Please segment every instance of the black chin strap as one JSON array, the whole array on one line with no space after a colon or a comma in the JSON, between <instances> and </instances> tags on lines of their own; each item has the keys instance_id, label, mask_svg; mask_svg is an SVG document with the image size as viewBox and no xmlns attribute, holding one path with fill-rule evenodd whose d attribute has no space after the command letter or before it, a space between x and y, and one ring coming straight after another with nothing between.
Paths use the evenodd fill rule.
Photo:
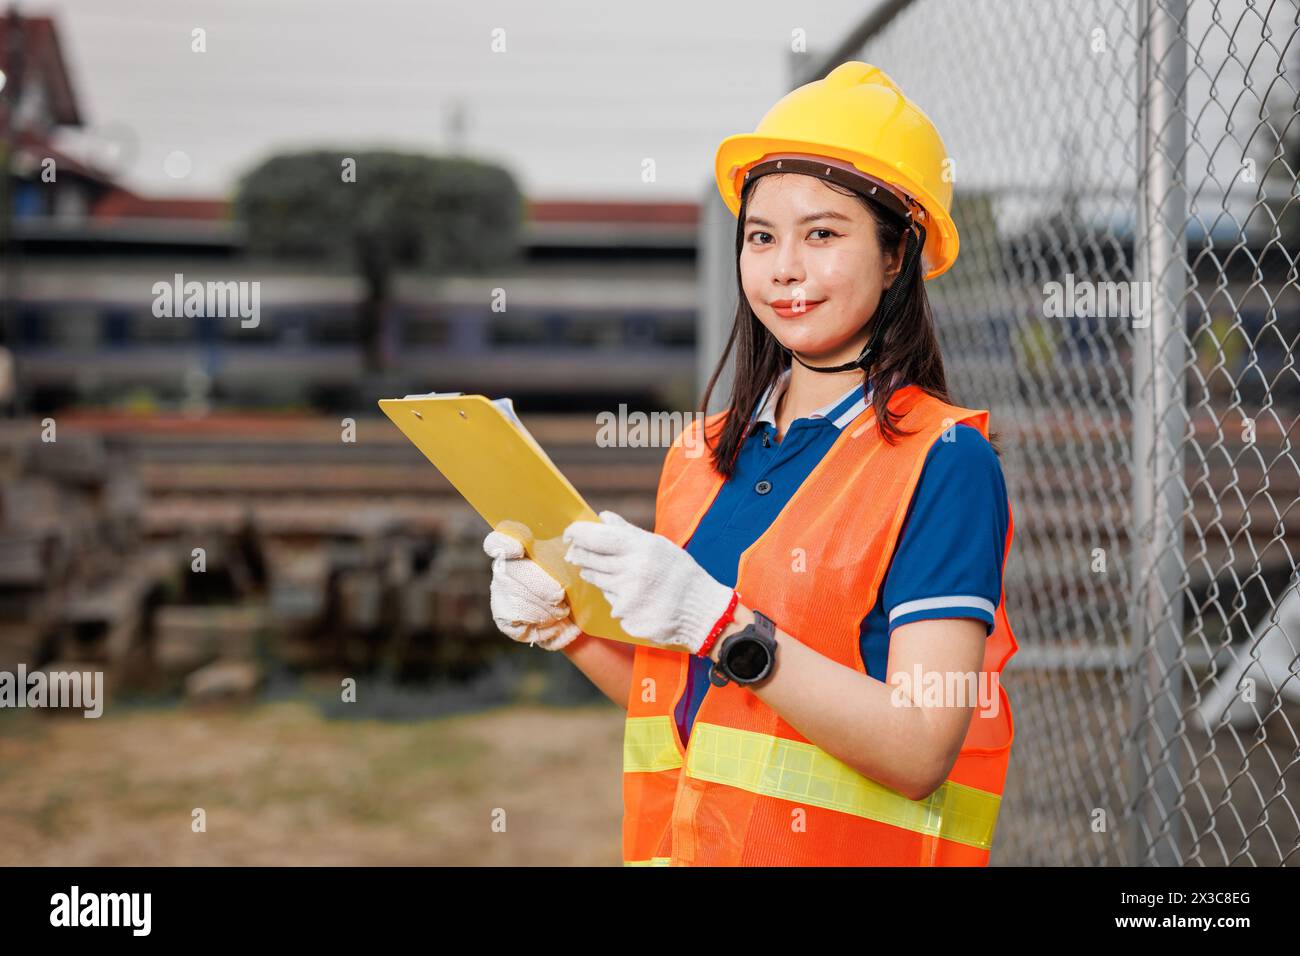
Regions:
<instances>
[{"instance_id":1,"label":"black chin strap","mask_svg":"<svg viewBox=\"0 0 1300 956\"><path fill-rule=\"evenodd\" d=\"M808 365L794 352L782 345L781 348L795 360L808 369L819 372L834 373L858 369L868 372L871 360L876 353L888 325L892 319L903 294L912 284L924 244L925 236L924 225L914 220L908 230L903 264L894 281L885 292L875 313L872 336L857 359L834 367L820 367Z\"/></svg>"}]
</instances>

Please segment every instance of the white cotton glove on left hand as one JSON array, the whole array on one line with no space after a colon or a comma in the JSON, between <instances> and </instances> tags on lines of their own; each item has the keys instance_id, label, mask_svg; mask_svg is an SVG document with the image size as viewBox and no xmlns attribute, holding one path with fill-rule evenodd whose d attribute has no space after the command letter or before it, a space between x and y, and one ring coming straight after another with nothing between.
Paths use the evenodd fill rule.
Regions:
<instances>
[{"instance_id":1,"label":"white cotton glove on left hand","mask_svg":"<svg viewBox=\"0 0 1300 956\"><path fill-rule=\"evenodd\" d=\"M628 634L674 649L696 653L729 604L734 590L717 581L685 550L663 536L632 525L614 512L600 512L601 523L575 520L563 531L563 538L570 546L565 559L581 568L579 576L602 590L612 611Z\"/></svg>"},{"instance_id":2,"label":"white cotton glove on left hand","mask_svg":"<svg viewBox=\"0 0 1300 956\"><path fill-rule=\"evenodd\" d=\"M490 587L490 602L493 619L499 629L513 640L550 650L561 650L574 640L581 632L574 619L563 587L539 564L528 558L522 543L512 536L493 529L483 541L484 550L492 560L493 572Z\"/></svg>"}]
</instances>

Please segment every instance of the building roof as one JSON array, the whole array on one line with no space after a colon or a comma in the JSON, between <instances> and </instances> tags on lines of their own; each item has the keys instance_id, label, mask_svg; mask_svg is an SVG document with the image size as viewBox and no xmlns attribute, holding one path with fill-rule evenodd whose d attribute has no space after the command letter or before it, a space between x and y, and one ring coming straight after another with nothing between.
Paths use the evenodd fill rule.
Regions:
<instances>
[{"instance_id":1,"label":"building roof","mask_svg":"<svg viewBox=\"0 0 1300 956\"><path fill-rule=\"evenodd\" d=\"M540 223L597 223L652 224L695 227L698 219L699 205L694 202L640 202L585 200L555 200L531 201L527 203L529 221Z\"/></svg>"},{"instance_id":2,"label":"building roof","mask_svg":"<svg viewBox=\"0 0 1300 956\"><path fill-rule=\"evenodd\" d=\"M124 188L116 187L101 198L90 210L91 219L106 222L121 219L165 219L209 222L225 220L229 217L230 203L224 199L185 197L152 198L140 196Z\"/></svg>"},{"instance_id":3,"label":"building roof","mask_svg":"<svg viewBox=\"0 0 1300 956\"><path fill-rule=\"evenodd\" d=\"M20 82L31 82L38 78L44 81L52 121L57 125L81 126L83 121L77 102L74 89L61 50L54 21L51 17L21 17L11 14L0 14L0 68L12 81L16 73ZM10 61L15 46L21 50L21 70ZM12 30L15 20L18 25L17 44Z\"/></svg>"},{"instance_id":4,"label":"building roof","mask_svg":"<svg viewBox=\"0 0 1300 956\"><path fill-rule=\"evenodd\" d=\"M45 136L30 130L23 130L15 136L17 146L14 164L10 168L22 176L19 160L26 156L26 162L38 166L43 159L48 158L53 159L61 173L68 173L110 187L113 181L111 174L81 161L71 156L52 144Z\"/></svg>"}]
</instances>

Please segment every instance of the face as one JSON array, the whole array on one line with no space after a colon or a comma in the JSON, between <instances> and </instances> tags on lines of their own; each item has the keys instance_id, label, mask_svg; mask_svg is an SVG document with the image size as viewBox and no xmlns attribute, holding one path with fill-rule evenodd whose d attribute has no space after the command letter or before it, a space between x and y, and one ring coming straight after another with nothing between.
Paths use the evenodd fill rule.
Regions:
<instances>
[{"instance_id":1,"label":"face","mask_svg":"<svg viewBox=\"0 0 1300 956\"><path fill-rule=\"evenodd\" d=\"M822 179L799 174L780 173L761 176L751 190L740 257L742 289L759 320L786 348L833 365L855 359L871 333L865 325L899 266L897 254L885 255L878 242L876 221L859 200L828 187Z\"/></svg>"}]
</instances>

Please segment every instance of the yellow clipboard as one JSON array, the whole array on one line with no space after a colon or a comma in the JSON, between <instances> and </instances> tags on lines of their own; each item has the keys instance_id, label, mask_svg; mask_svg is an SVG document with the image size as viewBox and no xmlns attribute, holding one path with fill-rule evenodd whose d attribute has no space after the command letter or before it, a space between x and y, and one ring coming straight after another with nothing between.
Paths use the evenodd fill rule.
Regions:
<instances>
[{"instance_id":1,"label":"yellow clipboard","mask_svg":"<svg viewBox=\"0 0 1300 956\"><path fill-rule=\"evenodd\" d=\"M575 520L599 521L598 517L515 416L508 398L492 402L483 395L444 394L379 400L379 408L443 475L492 528L520 540L527 554L563 585L576 623L585 633L632 644L655 646L652 642L629 635L613 616L601 590L578 576L578 568L563 559L568 547L560 535Z\"/></svg>"}]
</instances>

